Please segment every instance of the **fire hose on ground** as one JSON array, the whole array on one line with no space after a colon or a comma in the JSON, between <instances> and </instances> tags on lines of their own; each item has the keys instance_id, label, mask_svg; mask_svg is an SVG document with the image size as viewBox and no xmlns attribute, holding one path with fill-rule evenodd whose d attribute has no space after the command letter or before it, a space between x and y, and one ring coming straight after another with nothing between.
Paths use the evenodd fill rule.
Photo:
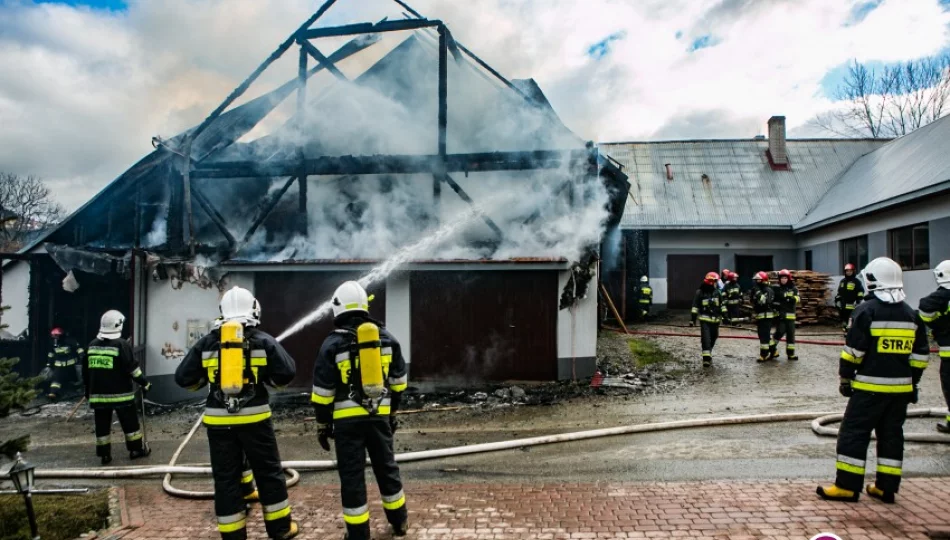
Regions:
<instances>
[{"instance_id":1,"label":"fire hose on ground","mask_svg":"<svg viewBox=\"0 0 950 540\"><path fill-rule=\"evenodd\" d=\"M832 412L791 412L673 421L623 426L453 447L397 454L395 459L400 463L404 463L515 449L534 446L587 440L596 438L694 428L703 428L762 423L812 420L811 429L820 436L837 436L837 430L824 426L829 423L841 420L843 414ZM174 487L171 483L172 475L211 476L211 468L207 466L180 466L175 463L201 424L200 417L178 448L167 466L143 467L129 467L102 469L82 469L36 470L36 478L105 479L124 479L164 475L163 489L172 496L188 498L211 498L214 493L184 490ZM299 482L299 471L326 471L336 468L336 462L332 460L306 460L302 461L284 461L282 465L288 475L288 487ZM934 434L921 434L911 433L905 435L905 440L911 442L938 443L950 443L950 436ZM943 417L947 413L940 409L923 409L909 409L907 417Z\"/></svg>"}]
</instances>

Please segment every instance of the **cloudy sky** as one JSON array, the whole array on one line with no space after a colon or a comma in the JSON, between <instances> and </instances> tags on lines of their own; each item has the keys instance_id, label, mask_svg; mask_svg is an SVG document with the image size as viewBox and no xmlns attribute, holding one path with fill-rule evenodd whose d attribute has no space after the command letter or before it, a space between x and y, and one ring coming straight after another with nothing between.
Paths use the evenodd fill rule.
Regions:
<instances>
[{"instance_id":1,"label":"cloudy sky","mask_svg":"<svg viewBox=\"0 0 950 540\"><path fill-rule=\"evenodd\" d=\"M420 13L447 22L455 37L510 78L535 77L567 125L582 137L602 141L690 138L751 137L764 131L768 116L786 114L792 136L819 136L808 120L834 105L829 96L851 58L880 65L950 51L950 0L409 0ZM199 122L323 1L313 0L73 0L39 2L0 0L0 170L46 177L62 203L73 210L147 152L153 135L171 136ZM388 0L339 0L319 25L401 17L399 7ZM261 92L293 75L295 54L278 66L249 95Z\"/></svg>"}]
</instances>

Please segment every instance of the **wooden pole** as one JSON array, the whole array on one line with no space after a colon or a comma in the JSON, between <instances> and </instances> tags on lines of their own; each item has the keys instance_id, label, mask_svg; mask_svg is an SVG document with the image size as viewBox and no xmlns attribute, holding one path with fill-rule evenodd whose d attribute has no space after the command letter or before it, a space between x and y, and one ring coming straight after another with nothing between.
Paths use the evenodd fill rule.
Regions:
<instances>
[{"instance_id":1,"label":"wooden pole","mask_svg":"<svg viewBox=\"0 0 950 540\"><path fill-rule=\"evenodd\" d=\"M66 419L64 423L68 423L69 421L75 414L78 410L81 405L87 400L84 396L77 404L73 409Z\"/></svg>"},{"instance_id":2,"label":"wooden pole","mask_svg":"<svg viewBox=\"0 0 950 540\"><path fill-rule=\"evenodd\" d=\"M623 329L625 334L629 334L630 333L625 324L617 309L614 304L605 286L601 282L600 286L606 300L614 315Z\"/></svg>"}]
</instances>

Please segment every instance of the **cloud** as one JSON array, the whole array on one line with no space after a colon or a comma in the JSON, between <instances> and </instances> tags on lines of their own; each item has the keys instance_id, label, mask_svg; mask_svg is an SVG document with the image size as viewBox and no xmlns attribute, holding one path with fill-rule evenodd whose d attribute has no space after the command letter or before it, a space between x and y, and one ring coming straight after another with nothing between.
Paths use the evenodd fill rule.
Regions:
<instances>
[{"instance_id":1,"label":"cloud","mask_svg":"<svg viewBox=\"0 0 950 540\"><path fill-rule=\"evenodd\" d=\"M774 114L786 114L792 133L831 104L821 85L828 73L853 58L886 63L929 55L947 47L950 16L945 0L884 0L870 10L867 0L775 0L648 0L635 2L555 0L479 0L477 10L470 2L410 1L423 14L446 21L456 38L510 78L535 77L564 122L582 138L605 141L657 137L745 137L764 130L765 119ZM199 122L320 4L315 0L130 0L126 10L94 9L87 5L37 4L23 0L0 0L0 169L48 178L61 202L74 209L148 151L152 135L171 135ZM400 8L390 0L339 0L320 25L401 17ZM248 99L294 76L297 54L288 54L275 65L247 95ZM353 77L393 45L382 44L341 68ZM337 43L320 41L317 46L331 52ZM708 45L691 53L693 44Z\"/></svg>"}]
</instances>

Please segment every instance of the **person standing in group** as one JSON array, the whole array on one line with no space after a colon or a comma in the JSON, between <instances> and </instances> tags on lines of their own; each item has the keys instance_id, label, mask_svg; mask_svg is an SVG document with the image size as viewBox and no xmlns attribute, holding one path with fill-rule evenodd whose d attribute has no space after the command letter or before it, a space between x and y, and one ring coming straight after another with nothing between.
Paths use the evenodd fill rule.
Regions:
<instances>
[{"instance_id":1,"label":"person standing in group","mask_svg":"<svg viewBox=\"0 0 950 540\"><path fill-rule=\"evenodd\" d=\"M275 338L260 329L261 306L250 291L235 286L223 294L219 306L222 318L212 331L197 341L184 358L175 373L176 385L195 391L210 385L203 418L207 431L214 484L214 504L220 536L226 540L247 538L247 502L253 499L246 484L256 479L266 532L271 539L285 539L297 536L300 527L293 520L278 446L271 418L268 386L280 388L290 383L296 375L296 365L293 359Z\"/></svg>"},{"instance_id":2,"label":"person standing in group","mask_svg":"<svg viewBox=\"0 0 950 540\"><path fill-rule=\"evenodd\" d=\"M919 315L921 319L931 330L933 336L939 347L939 355L941 363L939 372L942 390L946 402L950 411L950 260L945 260L938 264L933 272L938 286L937 290L921 300L919 304ZM950 434L950 412L944 421L936 425L939 432Z\"/></svg>"},{"instance_id":3,"label":"person standing in group","mask_svg":"<svg viewBox=\"0 0 950 540\"><path fill-rule=\"evenodd\" d=\"M393 437L398 425L395 415L407 386L407 368L398 342L381 323L369 317L369 303L372 299L358 282L348 281L337 287L332 299L335 329L324 341L314 365L312 397L316 414L318 441L324 450L330 451L329 439L334 438L347 540L370 540L370 530L365 477L365 470L367 452L381 494L384 511L395 536L405 536L409 528L407 508L399 468L395 460Z\"/></svg>"},{"instance_id":4,"label":"person standing in group","mask_svg":"<svg viewBox=\"0 0 950 540\"><path fill-rule=\"evenodd\" d=\"M742 300L742 292L741 287L738 282L739 275L733 271L723 278L726 280L723 290L729 318L734 323L741 317L740 308Z\"/></svg>"},{"instance_id":5,"label":"person standing in group","mask_svg":"<svg viewBox=\"0 0 950 540\"><path fill-rule=\"evenodd\" d=\"M644 275L640 279L639 285L635 290L636 311L634 319L638 322L645 322L649 317L653 299L653 290L649 283L648 277Z\"/></svg>"},{"instance_id":6,"label":"person standing in group","mask_svg":"<svg viewBox=\"0 0 950 540\"><path fill-rule=\"evenodd\" d=\"M84 350L75 339L65 334L62 328L54 327L50 333L52 342L46 366L52 371L52 380L49 386L48 398L53 401L57 401L64 391L64 387L70 386L81 386L81 360Z\"/></svg>"},{"instance_id":7,"label":"person standing in group","mask_svg":"<svg viewBox=\"0 0 950 540\"><path fill-rule=\"evenodd\" d=\"M842 330L846 333L852 313L859 303L864 299L865 293L864 286L855 274L855 266L849 262L844 268L844 277L839 283L835 299L835 304L839 311L839 319L842 326Z\"/></svg>"},{"instance_id":8,"label":"person standing in group","mask_svg":"<svg viewBox=\"0 0 950 540\"><path fill-rule=\"evenodd\" d=\"M800 298L798 290L794 283L792 273L786 269L779 271L779 283L774 289L776 308L776 328L774 336L770 344L770 359L778 359L777 347L782 338L786 338L786 352L789 361L795 361L799 359L796 352L795 335L796 314L797 306L800 302Z\"/></svg>"},{"instance_id":9,"label":"person standing in group","mask_svg":"<svg viewBox=\"0 0 950 540\"><path fill-rule=\"evenodd\" d=\"M752 306L760 345L758 362L763 362L769 359L771 348L770 343L772 324L776 316L774 309L774 292L769 283L768 273L759 271L753 278L754 285L750 292L750 299Z\"/></svg>"},{"instance_id":10,"label":"person standing in group","mask_svg":"<svg viewBox=\"0 0 950 540\"><path fill-rule=\"evenodd\" d=\"M695 326L697 318L700 322L702 355L702 365L709 368L712 364L712 351L718 338L721 319L728 315L726 306L724 302L722 293L717 286L719 275L715 272L708 272L705 277L700 287L696 292L691 311L691 326Z\"/></svg>"},{"instance_id":11,"label":"person standing in group","mask_svg":"<svg viewBox=\"0 0 950 540\"><path fill-rule=\"evenodd\" d=\"M867 494L888 503L894 503L901 482L904 440L903 429L909 403L917 403L918 385L929 359L929 348L926 327L918 318L918 314L905 302L901 267L891 259L882 257L871 261L863 272L864 281L871 296L855 309L839 361L840 393L849 399L840 428L837 443L836 478L833 485L817 487L817 494L825 500L856 502L860 495L865 476L867 452L873 430L877 438L877 462L875 483L867 487Z\"/></svg>"}]
</instances>

